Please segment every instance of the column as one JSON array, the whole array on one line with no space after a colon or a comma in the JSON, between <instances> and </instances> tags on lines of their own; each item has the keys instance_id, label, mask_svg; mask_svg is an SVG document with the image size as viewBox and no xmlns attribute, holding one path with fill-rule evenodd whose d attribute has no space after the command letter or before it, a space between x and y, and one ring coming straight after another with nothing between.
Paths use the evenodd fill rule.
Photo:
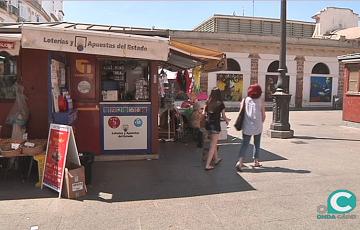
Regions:
<instances>
[{"instance_id":1,"label":"column","mask_svg":"<svg viewBox=\"0 0 360 230\"><path fill-rule=\"evenodd\" d=\"M339 70L338 87L337 95L340 99L341 98L343 97L344 87L344 64L343 62L339 62Z\"/></svg>"},{"instance_id":2,"label":"column","mask_svg":"<svg viewBox=\"0 0 360 230\"><path fill-rule=\"evenodd\" d=\"M252 53L254 54L249 54L249 56L248 56L251 60L251 71L250 80L250 84L254 84L258 83L258 62L260 58L260 56L256 53Z\"/></svg>"},{"instance_id":3,"label":"column","mask_svg":"<svg viewBox=\"0 0 360 230\"><path fill-rule=\"evenodd\" d=\"M302 56L296 56L294 60L295 60L297 64L296 83L295 103L295 107L298 108L302 108L303 92L303 86L304 70L304 66L305 58Z\"/></svg>"}]
</instances>

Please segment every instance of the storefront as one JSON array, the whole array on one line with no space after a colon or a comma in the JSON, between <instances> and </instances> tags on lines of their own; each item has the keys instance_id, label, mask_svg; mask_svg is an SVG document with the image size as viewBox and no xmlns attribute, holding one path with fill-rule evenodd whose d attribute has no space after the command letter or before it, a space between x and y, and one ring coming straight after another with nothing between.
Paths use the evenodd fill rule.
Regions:
<instances>
[{"instance_id":1,"label":"storefront","mask_svg":"<svg viewBox=\"0 0 360 230\"><path fill-rule=\"evenodd\" d=\"M26 128L30 138L47 138L49 123L56 123L72 125L75 131L75 136L79 152L91 152L102 155L112 155L131 156L123 159L139 159L152 157L156 158L159 150L158 133L158 115L159 111L158 74L160 67L170 67L178 69L186 69L201 65L211 69L223 61L221 57L199 56L197 52L188 53L186 44L170 44L169 39L152 36L145 36L70 28L66 28L66 23L55 26L18 26L18 42L21 35L21 48L19 57L20 69L17 80L25 87L25 94L28 98L30 118ZM0 101L0 107L3 112L0 118L1 124L5 124L6 116L11 107ZM15 100L8 100L7 104L12 105ZM9 130L2 135L10 136ZM205 50L198 47L196 49Z\"/></svg>"},{"instance_id":2,"label":"storefront","mask_svg":"<svg viewBox=\"0 0 360 230\"><path fill-rule=\"evenodd\" d=\"M352 54L340 56L338 58L344 65L344 84L343 107L343 120L347 122L349 125L353 125L360 128L360 53L356 53Z\"/></svg>"}]
</instances>

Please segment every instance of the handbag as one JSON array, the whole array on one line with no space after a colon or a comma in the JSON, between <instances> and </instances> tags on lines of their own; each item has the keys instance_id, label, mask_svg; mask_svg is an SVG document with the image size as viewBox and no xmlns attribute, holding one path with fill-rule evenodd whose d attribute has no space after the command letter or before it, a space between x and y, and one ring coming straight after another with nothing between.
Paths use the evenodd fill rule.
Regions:
<instances>
[{"instance_id":1,"label":"handbag","mask_svg":"<svg viewBox=\"0 0 360 230\"><path fill-rule=\"evenodd\" d=\"M243 98L243 102L242 100L240 111L238 116L234 125L235 129L238 131L242 130L243 126L243 122L245 114L245 101Z\"/></svg>"}]
</instances>

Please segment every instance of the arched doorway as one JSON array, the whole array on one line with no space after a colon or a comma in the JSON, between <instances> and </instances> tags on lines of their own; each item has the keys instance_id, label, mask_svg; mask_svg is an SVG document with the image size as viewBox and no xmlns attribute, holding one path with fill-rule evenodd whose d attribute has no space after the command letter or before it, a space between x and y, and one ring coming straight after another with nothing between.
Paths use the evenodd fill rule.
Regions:
<instances>
[{"instance_id":1,"label":"arched doorway","mask_svg":"<svg viewBox=\"0 0 360 230\"><path fill-rule=\"evenodd\" d=\"M242 99L243 89L243 74L241 74L241 68L239 63L235 60L231 58L227 58L227 70L216 74L216 86L221 90L222 96L225 101L239 101Z\"/></svg>"},{"instance_id":2,"label":"arched doorway","mask_svg":"<svg viewBox=\"0 0 360 230\"><path fill-rule=\"evenodd\" d=\"M267 72L265 78L265 101L268 102L272 102L273 100L272 94L275 93L276 87L277 82L279 74L278 70L279 68L279 61L277 60L270 63L267 69ZM284 89L286 93L289 93L289 77L288 74L284 80L284 85L285 89ZM286 74L287 72L287 66L286 68Z\"/></svg>"}]
</instances>

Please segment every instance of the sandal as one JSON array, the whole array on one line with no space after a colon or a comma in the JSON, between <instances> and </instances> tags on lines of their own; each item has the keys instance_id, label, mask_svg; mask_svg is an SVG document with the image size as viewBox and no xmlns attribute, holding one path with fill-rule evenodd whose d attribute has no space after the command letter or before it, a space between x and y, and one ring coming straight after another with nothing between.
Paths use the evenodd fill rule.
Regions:
<instances>
[{"instance_id":1,"label":"sandal","mask_svg":"<svg viewBox=\"0 0 360 230\"><path fill-rule=\"evenodd\" d=\"M217 161L214 162L214 165L218 165L222 160L222 158L218 158Z\"/></svg>"},{"instance_id":2,"label":"sandal","mask_svg":"<svg viewBox=\"0 0 360 230\"><path fill-rule=\"evenodd\" d=\"M235 166L237 172L243 172L243 171L240 166Z\"/></svg>"},{"instance_id":3,"label":"sandal","mask_svg":"<svg viewBox=\"0 0 360 230\"><path fill-rule=\"evenodd\" d=\"M206 166L205 169L207 171L214 169L216 167L211 166L209 167L207 168Z\"/></svg>"},{"instance_id":4,"label":"sandal","mask_svg":"<svg viewBox=\"0 0 360 230\"><path fill-rule=\"evenodd\" d=\"M259 168L263 166L259 163L258 163L256 164L251 165L251 167L256 168L254 167L259 167Z\"/></svg>"}]
</instances>

